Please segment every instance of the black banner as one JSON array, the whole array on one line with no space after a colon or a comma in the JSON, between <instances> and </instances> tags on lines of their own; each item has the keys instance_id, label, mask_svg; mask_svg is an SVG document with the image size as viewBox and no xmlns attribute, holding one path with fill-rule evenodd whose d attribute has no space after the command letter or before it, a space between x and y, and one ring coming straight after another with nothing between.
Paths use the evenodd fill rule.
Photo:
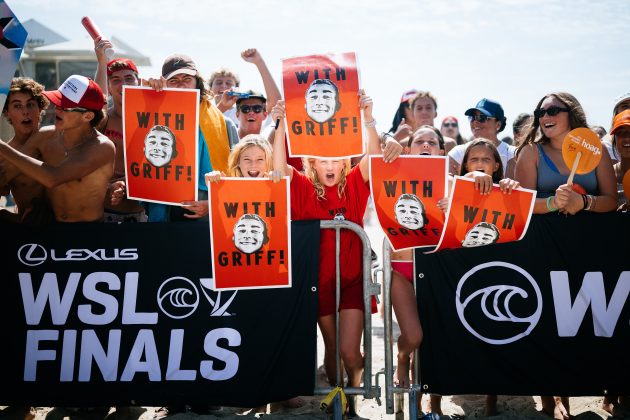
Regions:
<instances>
[{"instance_id":1,"label":"black banner","mask_svg":"<svg viewBox=\"0 0 630 420\"><path fill-rule=\"evenodd\" d=\"M425 392L445 394L568 395L630 394L630 360L628 353L630 338L630 214L580 214L568 217L556 214L533 217L526 236L522 241L467 249L447 250L431 255L415 252L416 281L421 322L424 330L424 341L421 347L421 379Z\"/></svg>"},{"instance_id":2,"label":"black banner","mask_svg":"<svg viewBox=\"0 0 630 420\"><path fill-rule=\"evenodd\" d=\"M319 221L292 223L293 287L287 288L217 293L209 289L206 279L212 274L208 223L82 224L56 225L40 230L2 224L2 304L0 308L4 335L0 349L2 399L5 404L24 404L40 406L80 406L200 404L251 407L300 395L312 395L314 388L319 240Z\"/></svg>"}]
</instances>

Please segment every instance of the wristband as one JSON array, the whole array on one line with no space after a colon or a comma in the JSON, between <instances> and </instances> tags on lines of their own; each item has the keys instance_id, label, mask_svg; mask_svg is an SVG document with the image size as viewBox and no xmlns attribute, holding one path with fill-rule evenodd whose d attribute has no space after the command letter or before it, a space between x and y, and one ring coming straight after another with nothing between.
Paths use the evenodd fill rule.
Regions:
<instances>
[{"instance_id":1,"label":"wristband","mask_svg":"<svg viewBox=\"0 0 630 420\"><path fill-rule=\"evenodd\" d=\"M581 194L583 201L583 209L581 210L586 210L588 204L588 200L586 194Z\"/></svg>"},{"instance_id":2,"label":"wristband","mask_svg":"<svg viewBox=\"0 0 630 420\"><path fill-rule=\"evenodd\" d=\"M369 128L375 127L376 125L376 121L377 120L373 119L370 121L364 121L363 123L364 127Z\"/></svg>"},{"instance_id":3,"label":"wristband","mask_svg":"<svg viewBox=\"0 0 630 420\"><path fill-rule=\"evenodd\" d=\"M553 212L558 210L558 208L551 205L551 201L556 197L554 196L549 196L546 201L547 209L550 211L548 212Z\"/></svg>"}]
</instances>

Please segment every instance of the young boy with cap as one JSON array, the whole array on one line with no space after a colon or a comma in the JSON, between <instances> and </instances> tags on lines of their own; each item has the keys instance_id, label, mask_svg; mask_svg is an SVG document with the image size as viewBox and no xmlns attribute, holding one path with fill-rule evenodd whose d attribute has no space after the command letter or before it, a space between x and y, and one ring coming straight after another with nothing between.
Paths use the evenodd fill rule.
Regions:
<instances>
[{"instance_id":1,"label":"young boy with cap","mask_svg":"<svg viewBox=\"0 0 630 420\"><path fill-rule=\"evenodd\" d=\"M103 221L103 203L109 182L113 173L115 154L115 146L107 137L100 133L95 128L103 117L104 96L102 90L94 81L83 76L71 75L56 91L47 91L43 93L55 106L55 123L53 127L45 127L34 134L27 142L22 153L0 141L0 155L15 166L20 171L44 185L57 222L80 222Z\"/></svg>"},{"instance_id":2,"label":"young boy with cap","mask_svg":"<svg viewBox=\"0 0 630 420\"><path fill-rule=\"evenodd\" d=\"M467 110L465 114L469 118L472 135L472 139L481 138L485 138L493 142L499 152L506 177L511 177L508 168L508 163L514 158L516 148L501 141L498 137L498 133L502 131L506 125L506 120L502 106L497 102L491 99L483 98L477 103L475 107ZM455 146L452 150L448 152L449 160L449 173L454 174L459 174L462 160L466 150L470 142Z\"/></svg>"}]
</instances>

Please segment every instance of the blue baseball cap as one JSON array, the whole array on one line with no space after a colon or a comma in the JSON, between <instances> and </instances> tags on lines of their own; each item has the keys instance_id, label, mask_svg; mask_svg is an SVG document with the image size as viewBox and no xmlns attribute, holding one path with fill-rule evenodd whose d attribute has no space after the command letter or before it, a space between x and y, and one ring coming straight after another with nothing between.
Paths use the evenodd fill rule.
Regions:
<instances>
[{"instance_id":1,"label":"blue baseball cap","mask_svg":"<svg viewBox=\"0 0 630 420\"><path fill-rule=\"evenodd\" d=\"M506 120L502 106L497 102L491 99L483 98L478 102L474 108L468 109L465 113L466 116L470 116L474 115L474 111L476 110L488 117L496 118L497 120L501 122L501 126L498 132L502 132L506 125Z\"/></svg>"}]
</instances>

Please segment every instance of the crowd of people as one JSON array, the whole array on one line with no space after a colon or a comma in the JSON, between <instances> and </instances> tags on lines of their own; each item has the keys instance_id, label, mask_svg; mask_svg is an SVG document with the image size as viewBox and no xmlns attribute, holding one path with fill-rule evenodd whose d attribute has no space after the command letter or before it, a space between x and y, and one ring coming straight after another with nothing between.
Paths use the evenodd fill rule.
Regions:
<instances>
[{"instance_id":1,"label":"crowd of people","mask_svg":"<svg viewBox=\"0 0 630 420\"><path fill-rule=\"evenodd\" d=\"M113 46L107 39L96 39L95 50L98 66L94 79L72 74L57 90L45 91L42 85L28 78L14 78L2 114L14 128L15 136L0 143L0 188L13 196L18 212L0 211L2 221L42 227L48 223L93 222L127 223L144 222L205 221L208 213L207 182L221 182L221 176L290 178L292 220L309 219L344 219L362 226L370 194L368 160L369 155L382 155L385 162L393 162L400 154L449 156L449 174L473 178L480 194L487 194L495 183L506 193L520 186L538 191L533 213L609 212L628 208L622 189L622 178L630 166L630 92L619 97L614 104L610 134L600 127L604 151L596 170L567 182L570 169L561 156L562 141L570 130L589 126L581 105L573 95L565 92L550 93L541 98L531 113L523 113L514 118L512 145L498 138L508 121L500 102L484 97L466 112L473 138L462 138L458 118L448 115L436 124L438 101L432 93L414 89L404 92L388 133L378 133L372 113L373 101L365 91L358 91L356 107L361 110L368 142L367 154L359 159L296 159L288 154L284 123L285 109L281 93L258 50L251 48L240 53L243 61L256 65L264 85L264 93L242 88L237 74L221 67L204 80L193 59L180 53L165 58L160 78L141 77L134 62L125 58L107 59L105 51ZM174 206L129 200L126 193L122 111L123 86L149 86L158 91L168 87L199 90L199 199ZM363 295L360 241L351 233L342 233L341 244L345 257L341 269L340 309L335 308L335 241L333 232L322 232L320 250L319 297L318 324L325 343L324 367L331 386L359 387L363 370L361 340L363 329ZM396 382L400 387L410 387L411 354L422 344L422 333L411 276L411 250L393 254L392 303L401 331L398 343ZM543 410L554 418L567 419L571 411L566 398L543 396ZM155 147L158 136L162 145L155 155L174 153L174 137L167 128L145 140L145 148ZM340 318L340 355L347 382L338 377L335 353L335 318ZM50 105L55 109L55 125L40 127L41 114ZM608 396L603 404L610 413L626 400ZM497 414L496 396L487 396L486 415ZM429 411L442 415L439 396L431 396ZM296 408L304 402L297 396L281 403ZM170 415L188 409L184 407L166 407L161 414ZM189 407L195 413L206 414L218 407ZM354 415L356 408L351 402L347 414ZM447 211L447 197L438 206ZM33 414L26 406L23 418Z\"/></svg>"}]
</instances>

